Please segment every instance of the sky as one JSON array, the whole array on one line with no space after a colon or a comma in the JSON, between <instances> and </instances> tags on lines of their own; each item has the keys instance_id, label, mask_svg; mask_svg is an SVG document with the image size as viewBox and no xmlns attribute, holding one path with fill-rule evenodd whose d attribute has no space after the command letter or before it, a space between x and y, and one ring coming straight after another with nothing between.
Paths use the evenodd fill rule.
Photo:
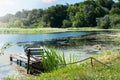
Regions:
<instances>
[{"instance_id":1,"label":"sky","mask_svg":"<svg viewBox=\"0 0 120 80\"><path fill-rule=\"evenodd\" d=\"M45 9L50 6L58 4L66 4L66 3L70 4L74 4L75 3L85 1L83 0L0 0L0 16L3 16L8 13L14 14L18 11L20 11L24 9L24 10L39 9L40 8Z\"/></svg>"}]
</instances>

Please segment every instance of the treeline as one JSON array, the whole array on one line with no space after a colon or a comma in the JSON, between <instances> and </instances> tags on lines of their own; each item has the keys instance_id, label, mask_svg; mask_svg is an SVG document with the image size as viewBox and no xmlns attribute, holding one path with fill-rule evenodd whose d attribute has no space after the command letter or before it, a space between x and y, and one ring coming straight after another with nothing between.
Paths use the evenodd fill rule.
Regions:
<instances>
[{"instance_id":1,"label":"treeline","mask_svg":"<svg viewBox=\"0 0 120 80\"><path fill-rule=\"evenodd\" d=\"M73 4L69 4L63 5L57 4L59 5L49 7L46 9L45 10L41 9L25 10L19 11L15 14L8 14L2 17L0 17L0 26L7 27L58 27L60 28L65 27L63 28L70 27L93 27L98 26L100 28L106 28L104 29L111 28L116 28L120 27L120 0L119 0L116 2L115 2L112 0L86 0L83 2Z\"/></svg>"}]
</instances>

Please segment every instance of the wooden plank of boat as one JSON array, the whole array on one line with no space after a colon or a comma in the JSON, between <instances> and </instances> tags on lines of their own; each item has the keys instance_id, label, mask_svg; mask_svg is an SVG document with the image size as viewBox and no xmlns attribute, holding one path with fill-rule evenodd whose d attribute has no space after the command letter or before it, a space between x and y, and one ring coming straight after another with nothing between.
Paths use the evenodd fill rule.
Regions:
<instances>
[{"instance_id":1,"label":"wooden plank of boat","mask_svg":"<svg viewBox=\"0 0 120 80\"><path fill-rule=\"evenodd\" d=\"M28 59L26 55L24 54L18 54L20 55L16 54L12 54L11 56L10 54L10 58L12 58L10 61L12 61L13 58L18 60L23 62L27 63L27 59ZM38 62L42 61L41 60L41 58L39 58L31 56L30 59L30 64Z\"/></svg>"}]
</instances>

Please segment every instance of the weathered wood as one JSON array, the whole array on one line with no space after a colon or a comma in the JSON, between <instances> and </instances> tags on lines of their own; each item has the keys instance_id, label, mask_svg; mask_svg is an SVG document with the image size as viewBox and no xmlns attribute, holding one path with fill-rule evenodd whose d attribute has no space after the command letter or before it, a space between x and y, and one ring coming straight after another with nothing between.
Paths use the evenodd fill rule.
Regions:
<instances>
[{"instance_id":1,"label":"weathered wood","mask_svg":"<svg viewBox=\"0 0 120 80\"><path fill-rule=\"evenodd\" d=\"M30 64L30 57L35 59L35 63L40 62L40 59L38 59L38 56L41 57L41 54L44 53L43 48L27 48L25 51L27 55L27 61L28 59L27 64L27 74L29 74L31 69L29 69L33 66L30 66L29 62Z\"/></svg>"},{"instance_id":2,"label":"weathered wood","mask_svg":"<svg viewBox=\"0 0 120 80\"><path fill-rule=\"evenodd\" d=\"M10 55L10 60L12 63L13 59Z\"/></svg>"},{"instance_id":3,"label":"weathered wood","mask_svg":"<svg viewBox=\"0 0 120 80\"><path fill-rule=\"evenodd\" d=\"M41 54L44 53L43 48L28 48L25 50L26 54L22 55L24 54L18 54L10 55L10 61L13 61L13 59L17 59L17 65L18 63L21 67L23 61L26 65L27 70L27 74L31 73L32 68L35 68L39 70L43 70L43 68Z\"/></svg>"},{"instance_id":4,"label":"weathered wood","mask_svg":"<svg viewBox=\"0 0 120 80\"><path fill-rule=\"evenodd\" d=\"M90 59L91 60L91 64L92 68L94 65L93 64L93 60L94 60L103 65L109 68L111 67L106 64L92 57L87 57L89 58L86 58L82 60L76 62L64 64L58 64L61 65L68 65L72 64L81 63L82 62Z\"/></svg>"},{"instance_id":5,"label":"weathered wood","mask_svg":"<svg viewBox=\"0 0 120 80\"><path fill-rule=\"evenodd\" d=\"M32 50L30 51L34 50L33 51L37 50L41 50L42 49L43 50L42 46L41 48L28 48L25 50Z\"/></svg>"},{"instance_id":6,"label":"weathered wood","mask_svg":"<svg viewBox=\"0 0 120 80\"><path fill-rule=\"evenodd\" d=\"M9 58L12 58L13 60L13 58L23 62L27 63L27 59L21 57L21 55L13 55Z\"/></svg>"},{"instance_id":7,"label":"weathered wood","mask_svg":"<svg viewBox=\"0 0 120 80\"><path fill-rule=\"evenodd\" d=\"M92 59L105 66L109 68L111 67L106 64L92 57L91 56Z\"/></svg>"},{"instance_id":8,"label":"weathered wood","mask_svg":"<svg viewBox=\"0 0 120 80\"><path fill-rule=\"evenodd\" d=\"M82 60L76 62L64 64L58 64L61 65L69 65L79 63L90 59L90 57L89 57L87 58L86 58Z\"/></svg>"},{"instance_id":9,"label":"weathered wood","mask_svg":"<svg viewBox=\"0 0 120 80\"><path fill-rule=\"evenodd\" d=\"M9 59L13 58L11 59L16 59L21 61L25 63L27 63L27 56L24 54L19 54L21 55L15 54L9 57L11 58ZM38 62L42 60L41 58L38 58L34 56L30 56L30 64Z\"/></svg>"},{"instance_id":10,"label":"weathered wood","mask_svg":"<svg viewBox=\"0 0 120 80\"><path fill-rule=\"evenodd\" d=\"M28 59L26 60L28 60L27 65L27 74L31 73L30 72L30 50L28 50L27 55Z\"/></svg>"},{"instance_id":11,"label":"weathered wood","mask_svg":"<svg viewBox=\"0 0 120 80\"><path fill-rule=\"evenodd\" d=\"M27 65L25 67L27 68L27 72L28 74L33 73L35 73L30 71L32 70L33 71L32 67L33 68L36 68L38 71L36 72L40 72L39 71L39 70L43 70L43 66L39 64L43 63L42 62L42 59L41 58L37 58L33 56L30 56L29 64L28 65L28 60L26 55L20 55L14 54L16 55L11 55L10 57L10 61L12 61L13 59L17 59L17 65L18 63L21 67L22 66L22 62L23 62ZM12 57L12 60L11 59Z\"/></svg>"},{"instance_id":12,"label":"weathered wood","mask_svg":"<svg viewBox=\"0 0 120 80\"><path fill-rule=\"evenodd\" d=\"M17 60L17 64L19 64L19 60Z\"/></svg>"},{"instance_id":13,"label":"weathered wood","mask_svg":"<svg viewBox=\"0 0 120 80\"><path fill-rule=\"evenodd\" d=\"M20 59L20 67L22 65L22 61Z\"/></svg>"},{"instance_id":14,"label":"weathered wood","mask_svg":"<svg viewBox=\"0 0 120 80\"><path fill-rule=\"evenodd\" d=\"M91 65L93 68L93 62L92 57L90 57L91 61Z\"/></svg>"}]
</instances>

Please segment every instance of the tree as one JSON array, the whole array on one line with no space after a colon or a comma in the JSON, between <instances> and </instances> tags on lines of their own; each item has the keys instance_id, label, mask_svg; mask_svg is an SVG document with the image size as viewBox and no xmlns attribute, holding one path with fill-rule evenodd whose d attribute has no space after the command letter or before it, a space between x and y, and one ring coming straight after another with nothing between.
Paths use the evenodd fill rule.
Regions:
<instances>
[{"instance_id":1,"label":"tree","mask_svg":"<svg viewBox=\"0 0 120 80\"><path fill-rule=\"evenodd\" d=\"M67 15L69 20L72 21L74 16L75 16L76 12L79 12L79 10L78 6L72 5L68 7L67 10Z\"/></svg>"},{"instance_id":2,"label":"tree","mask_svg":"<svg viewBox=\"0 0 120 80\"><path fill-rule=\"evenodd\" d=\"M113 4L112 7L115 8L119 8L120 10L120 0L119 1Z\"/></svg>"},{"instance_id":3,"label":"tree","mask_svg":"<svg viewBox=\"0 0 120 80\"><path fill-rule=\"evenodd\" d=\"M67 12L66 11L67 7L63 5L57 5L55 6L49 7L45 12L44 20L45 20L47 24L50 23L50 26L53 27L61 27L62 25L63 20L66 19Z\"/></svg>"},{"instance_id":4,"label":"tree","mask_svg":"<svg viewBox=\"0 0 120 80\"><path fill-rule=\"evenodd\" d=\"M41 27L60 27L58 28L65 27L86 27L93 26L93 27L97 25L96 18L99 18L100 22L105 25L108 22L109 22L106 16L105 18L104 16L109 14L112 15L116 14L119 15L120 13L120 0L117 0L119 1L114 3L114 1L112 0L85 0L84 2L76 3L75 4L57 5L49 7L46 9L45 10L41 9L26 10L18 11L15 15L9 14L6 15L2 17L0 17L0 22L2 23L9 24L6 26L17 26L21 25L29 27L33 27L31 26L38 27L38 26ZM115 23L118 22L119 19L117 19L116 18ZM102 16L103 18L101 18ZM101 20L103 19L103 21ZM106 19L106 23L105 22ZM110 19L111 21L111 18ZM97 20L98 22L98 19Z\"/></svg>"},{"instance_id":5,"label":"tree","mask_svg":"<svg viewBox=\"0 0 120 80\"><path fill-rule=\"evenodd\" d=\"M116 15L110 15L111 21L111 23L110 24L112 28L119 27L120 27L120 15L114 14Z\"/></svg>"},{"instance_id":6,"label":"tree","mask_svg":"<svg viewBox=\"0 0 120 80\"><path fill-rule=\"evenodd\" d=\"M101 6L97 6L99 7L96 7L95 12L96 10L96 17L103 17L110 12L109 11L109 10Z\"/></svg>"},{"instance_id":7,"label":"tree","mask_svg":"<svg viewBox=\"0 0 120 80\"><path fill-rule=\"evenodd\" d=\"M29 12L27 18L31 24L38 23L40 21L43 14L43 10L41 9L33 9L33 10Z\"/></svg>"},{"instance_id":8,"label":"tree","mask_svg":"<svg viewBox=\"0 0 120 80\"><path fill-rule=\"evenodd\" d=\"M114 1L112 0L97 0L97 3L103 7L107 8L109 11L111 9L113 4L114 4Z\"/></svg>"},{"instance_id":9,"label":"tree","mask_svg":"<svg viewBox=\"0 0 120 80\"><path fill-rule=\"evenodd\" d=\"M110 14L113 14L111 15L116 14L120 14L120 9L118 8L113 8L110 10Z\"/></svg>"},{"instance_id":10,"label":"tree","mask_svg":"<svg viewBox=\"0 0 120 80\"><path fill-rule=\"evenodd\" d=\"M96 24L96 16L95 7L92 5L86 5L84 9L84 18L86 22L87 26L95 26Z\"/></svg>"},{"instance_id":11,"label":"tree","mask_svg":"<svg viewBox=\"0 0 120 80\"><path fill-rule=\"evenodd\" d=\"M71 27L72 25L72 23L68 20L63 20L63 24L62 27L66 28L67 27Z\"/></svg>"},{"instance_id":12,"label":"tree","mask_svg":"<svg viewBox=\"0 0 120 80\"><path fill-rule=\"evenodd\" d=\"M102 18L98 18L97 21L97 26L104 29L107 29L111 27L110 24L111 23L109 15L106 15L106 16Z\"/></svg>"},{"instance_id":13,"label":"tree","mask_svg":"<svg viewBox=\"0 0 120 80\"><path fill-rule=\"evenodd\" d=\"M83 13L77 12L74 18L73 25L71 26L76 27L82 27L86 26L85 23L84 17Z\"/></svg>"},{"instance_id":14,"label":"tree","mask_svg":"<svg viewBox=\"0 0 120 80\"><path fill-rule=\"evenodd\" d=\"M15 20L13 24L15 27L19 27L23 26L23 23L19 20Z\"/></svg>"},{"instance_id":15,"label":"tree","mask_svg":"<svg viewBox=\"0 0 120 80\"><path fill-rule=\"evenodd\" d=\"M6 14L6 15L0 18L0 21L4 23L5 23L13 22L14 15L10 14Z\"/></svg>"}]
</instances>

